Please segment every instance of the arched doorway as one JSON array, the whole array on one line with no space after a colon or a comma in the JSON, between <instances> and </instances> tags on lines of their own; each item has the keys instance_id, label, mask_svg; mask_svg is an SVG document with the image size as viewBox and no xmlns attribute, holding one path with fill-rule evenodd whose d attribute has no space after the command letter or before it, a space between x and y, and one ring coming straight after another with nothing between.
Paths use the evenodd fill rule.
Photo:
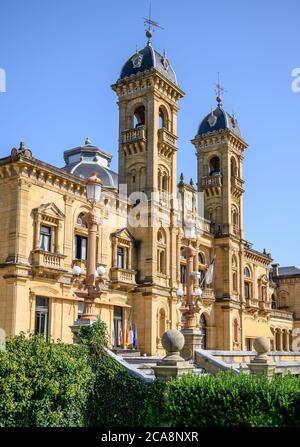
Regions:
<instances>
[{"instance_id":1,"label":"arched doorway","mask_svg":"<svg viewBox=\"0 0 300 447\"><path fill-rule=\"evenodd\" d=\"M201 338L201 348L203 349L207 349L207 322L205 317L204 314L201 314L200 319L200 329L202 337Z\"/></svg>"}]
</instances>

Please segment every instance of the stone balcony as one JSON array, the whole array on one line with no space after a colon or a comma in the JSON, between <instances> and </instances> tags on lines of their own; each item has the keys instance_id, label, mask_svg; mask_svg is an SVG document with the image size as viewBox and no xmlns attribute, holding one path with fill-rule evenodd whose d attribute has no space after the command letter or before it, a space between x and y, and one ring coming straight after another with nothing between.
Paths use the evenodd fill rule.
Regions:
<instances>
[{"instance_id":1,"label":"stone balcony","mask_svg":"<svg viewBox=\"0 0 300 447\"><path fill-rule=\"evenodd\" d=\"M215 300L215 296L214 292L212 288L205 287L203 290L202 299L204 304L212 304Z\"/></svg>"},{"instance_id":2,"label":"stone balcony","mask_svg":"<svg viewBox=\"0 0 300 447\"><path fill-rule=\"evenodd\" d=\"M31 259L32 270L36 273L49 273L56 274L54 273L60 274L67 271L63 267L63 261L67 256L57 253L48 252L41 250L36 250L32 252Z\"/></svg>"},{"instance_id":3,"label":"stone balcony","mask_svg":"<svg viewBox=\"0 0 300 447\"><path fill-rule=\"evenodd\" d=\"M140 126L133 129L126 130L121 133L121 142L124 146L125 151L127 156L132 155L146 151L146 126Z\"/></svg>"},{"instance_id":4,"label":"stone balcony","mask_svg":"<svg viewBox=\"0 0 300 447\"><path fill-rule=\"evenodd\" d=\"M270 317L272 318L276 318L288 320L292 321L293 319L293 313L288 311L276 309L271 309L270 313Z\"/></svg>"},{"instance_id":5,"label":"stone balcony","mask_svg":"<svg viewBox=\"0 0 300 447\"><path fill-rule=\"evenodd\" d=\"M231 190L233 195L237 198L244 192L244 180L237 176L231 176Z\"/></svg>"},{"instance_id":6,"label":"stone balcony","mask_svg":"<svg viewBox=\"0 0 300 447\"><path fill-rule=\"evenodd\" d=\"M210 176L203 176L200 180L200 189L205 191L208 196L212 195L216 195L219 194L222 186L222 177L221 173L216 175Z\"/></svg>"},{"instance_id":7,"label":"stone balcony","mask_svg":"<svg viewBox=\"0 0 300 447\"><path fill-rule=\"evenodd\" d=\"M136 283L135 277L136 273L136 271L135 270L119 268L117 267L112 267L111 270L111 278L112 288L117 289L126 289L127 291L131 290L135 287Z\"/></svg>"},{"instance_id":8,"label":"stone balcony","mask_svg":"<svg viewBox=\"0 0 300 447\"><path fill-rule=\"evenodd\" d=\"M163 144L168 145L176 149L177 143L177 136L168 131L166 128L160 128L158 131L158 142Z\"/></svg>"}]
</instances>

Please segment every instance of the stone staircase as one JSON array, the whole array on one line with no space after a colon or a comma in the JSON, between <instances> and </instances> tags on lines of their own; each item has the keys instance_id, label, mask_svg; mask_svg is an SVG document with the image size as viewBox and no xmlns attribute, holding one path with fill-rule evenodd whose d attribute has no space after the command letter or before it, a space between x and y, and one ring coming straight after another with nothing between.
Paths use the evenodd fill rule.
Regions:
<instances>
[{"instance_id":1,"label":"stone staircase","mask_svg":"<svg viewBox=\"0 0 300 447\"><path fill-rule=\"evenodd\" d=\"M129 365L150 379L154 380L155 376L152 367L157 365L157 364L162 358L158 356L142 356L139 351L125 350L119 350L117 356ZM193 372L196 375L205 374L204 370L196 365Z\"/></svg>"}]
</instances>

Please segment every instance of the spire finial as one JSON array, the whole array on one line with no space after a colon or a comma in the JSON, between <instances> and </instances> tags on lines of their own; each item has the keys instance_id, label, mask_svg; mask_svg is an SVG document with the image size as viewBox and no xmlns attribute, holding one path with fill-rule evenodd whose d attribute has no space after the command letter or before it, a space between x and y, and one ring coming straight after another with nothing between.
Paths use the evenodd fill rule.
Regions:
<instances>
[{"instance_id":1,"label":"spire finial","mask_svg":"<svg viewBox=\"0 0 300 447\"><path fill-rule=\"evenodd\" d=\"M218 105L218 107L221 107L222 105L222 97L221 95L226 92L226 91L222 85L221 86L220 79L220 74L218 71L218 81L216 85L214 86L216 87L215 91L217 95L217 98L216 98Z\"/></svg>"},{"instance_id":2,"label":"spire finial","mask_svg":"<svg viewBox=\"0 0 300 447\"><path fill-rule=\"evenodd\" d=\"M157 28L163 29L157 22L151 19L151 2L150 0L149 7L149 17L148 19L144 18L144 24L147 25L148 25L146 32L146 36L148 40L146 45L150 45L151 44L151 40L155 26Z\"/></svg>"}]
</instances>

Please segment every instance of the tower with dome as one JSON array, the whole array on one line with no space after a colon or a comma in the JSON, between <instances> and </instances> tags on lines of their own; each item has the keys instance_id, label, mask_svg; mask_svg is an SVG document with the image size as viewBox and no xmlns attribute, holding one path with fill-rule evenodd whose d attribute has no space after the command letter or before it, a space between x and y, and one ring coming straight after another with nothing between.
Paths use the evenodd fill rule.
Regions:
<instances>
[{"instance_id":1,"label":"tower with dome","mask_svg":"<svg viewBox=\"0 0 300 447\"><path fill-rule=\"evenodd\" d=\"M227 112L219 91L216 107L195 124L196 134L192 140L197 162L197 181L186 181L183 174L178 179L177 154L179 150L177 128L179 103L184 95L166 51L157 51L152 44L152 31L148 29L144 48L135 50L124 63L112 88L117 97L119 113L118 154L118 173L109 167L113 156L87 138L82 145L64 151L65 165L61 169L37 158L23 143L0 161L0 186L3 193L0 214L0 326L9 334L30 331L42 333L46 337L72 342L71 325L81 315L82 302L75 293L76 286L72 272L74 266L80 267L84 277L88 242L88 236L84 217L89 208L85 195L85 181L94 171L103 183L102 199L97 206L101 219L97 235L96 264L105 268L105 287L96 302L97 316L105 321L110 335L110 348L117 350L130 348L126 334L129 327L135 325L138 336L138 350L149 355L162 355L161 335L168 329L182 328L182 317L178 307L178 290L185 292L187 265L184 248L190 243L196 254L193 260L194 289L202 287L197 323L202 332L202 349L236 351L251 350L256 336L264 336L270 339L272 350L291 350L291 330L297 326L298 303L295 298L300 282L300 271L293 267L284 271L276 265L270 270L271 256L266 251L258 253L244 237L243 208L243 162L247 145L235 116ZM191 220L197 223L195 236L190 240L185 237L184 226ZM294 289L289 289L284 280L290 274L293 278ZM207 273L214 259L213 280L207 281ZM279 306L284 293L285 307Z\"/></svg>"}]
</instances>

